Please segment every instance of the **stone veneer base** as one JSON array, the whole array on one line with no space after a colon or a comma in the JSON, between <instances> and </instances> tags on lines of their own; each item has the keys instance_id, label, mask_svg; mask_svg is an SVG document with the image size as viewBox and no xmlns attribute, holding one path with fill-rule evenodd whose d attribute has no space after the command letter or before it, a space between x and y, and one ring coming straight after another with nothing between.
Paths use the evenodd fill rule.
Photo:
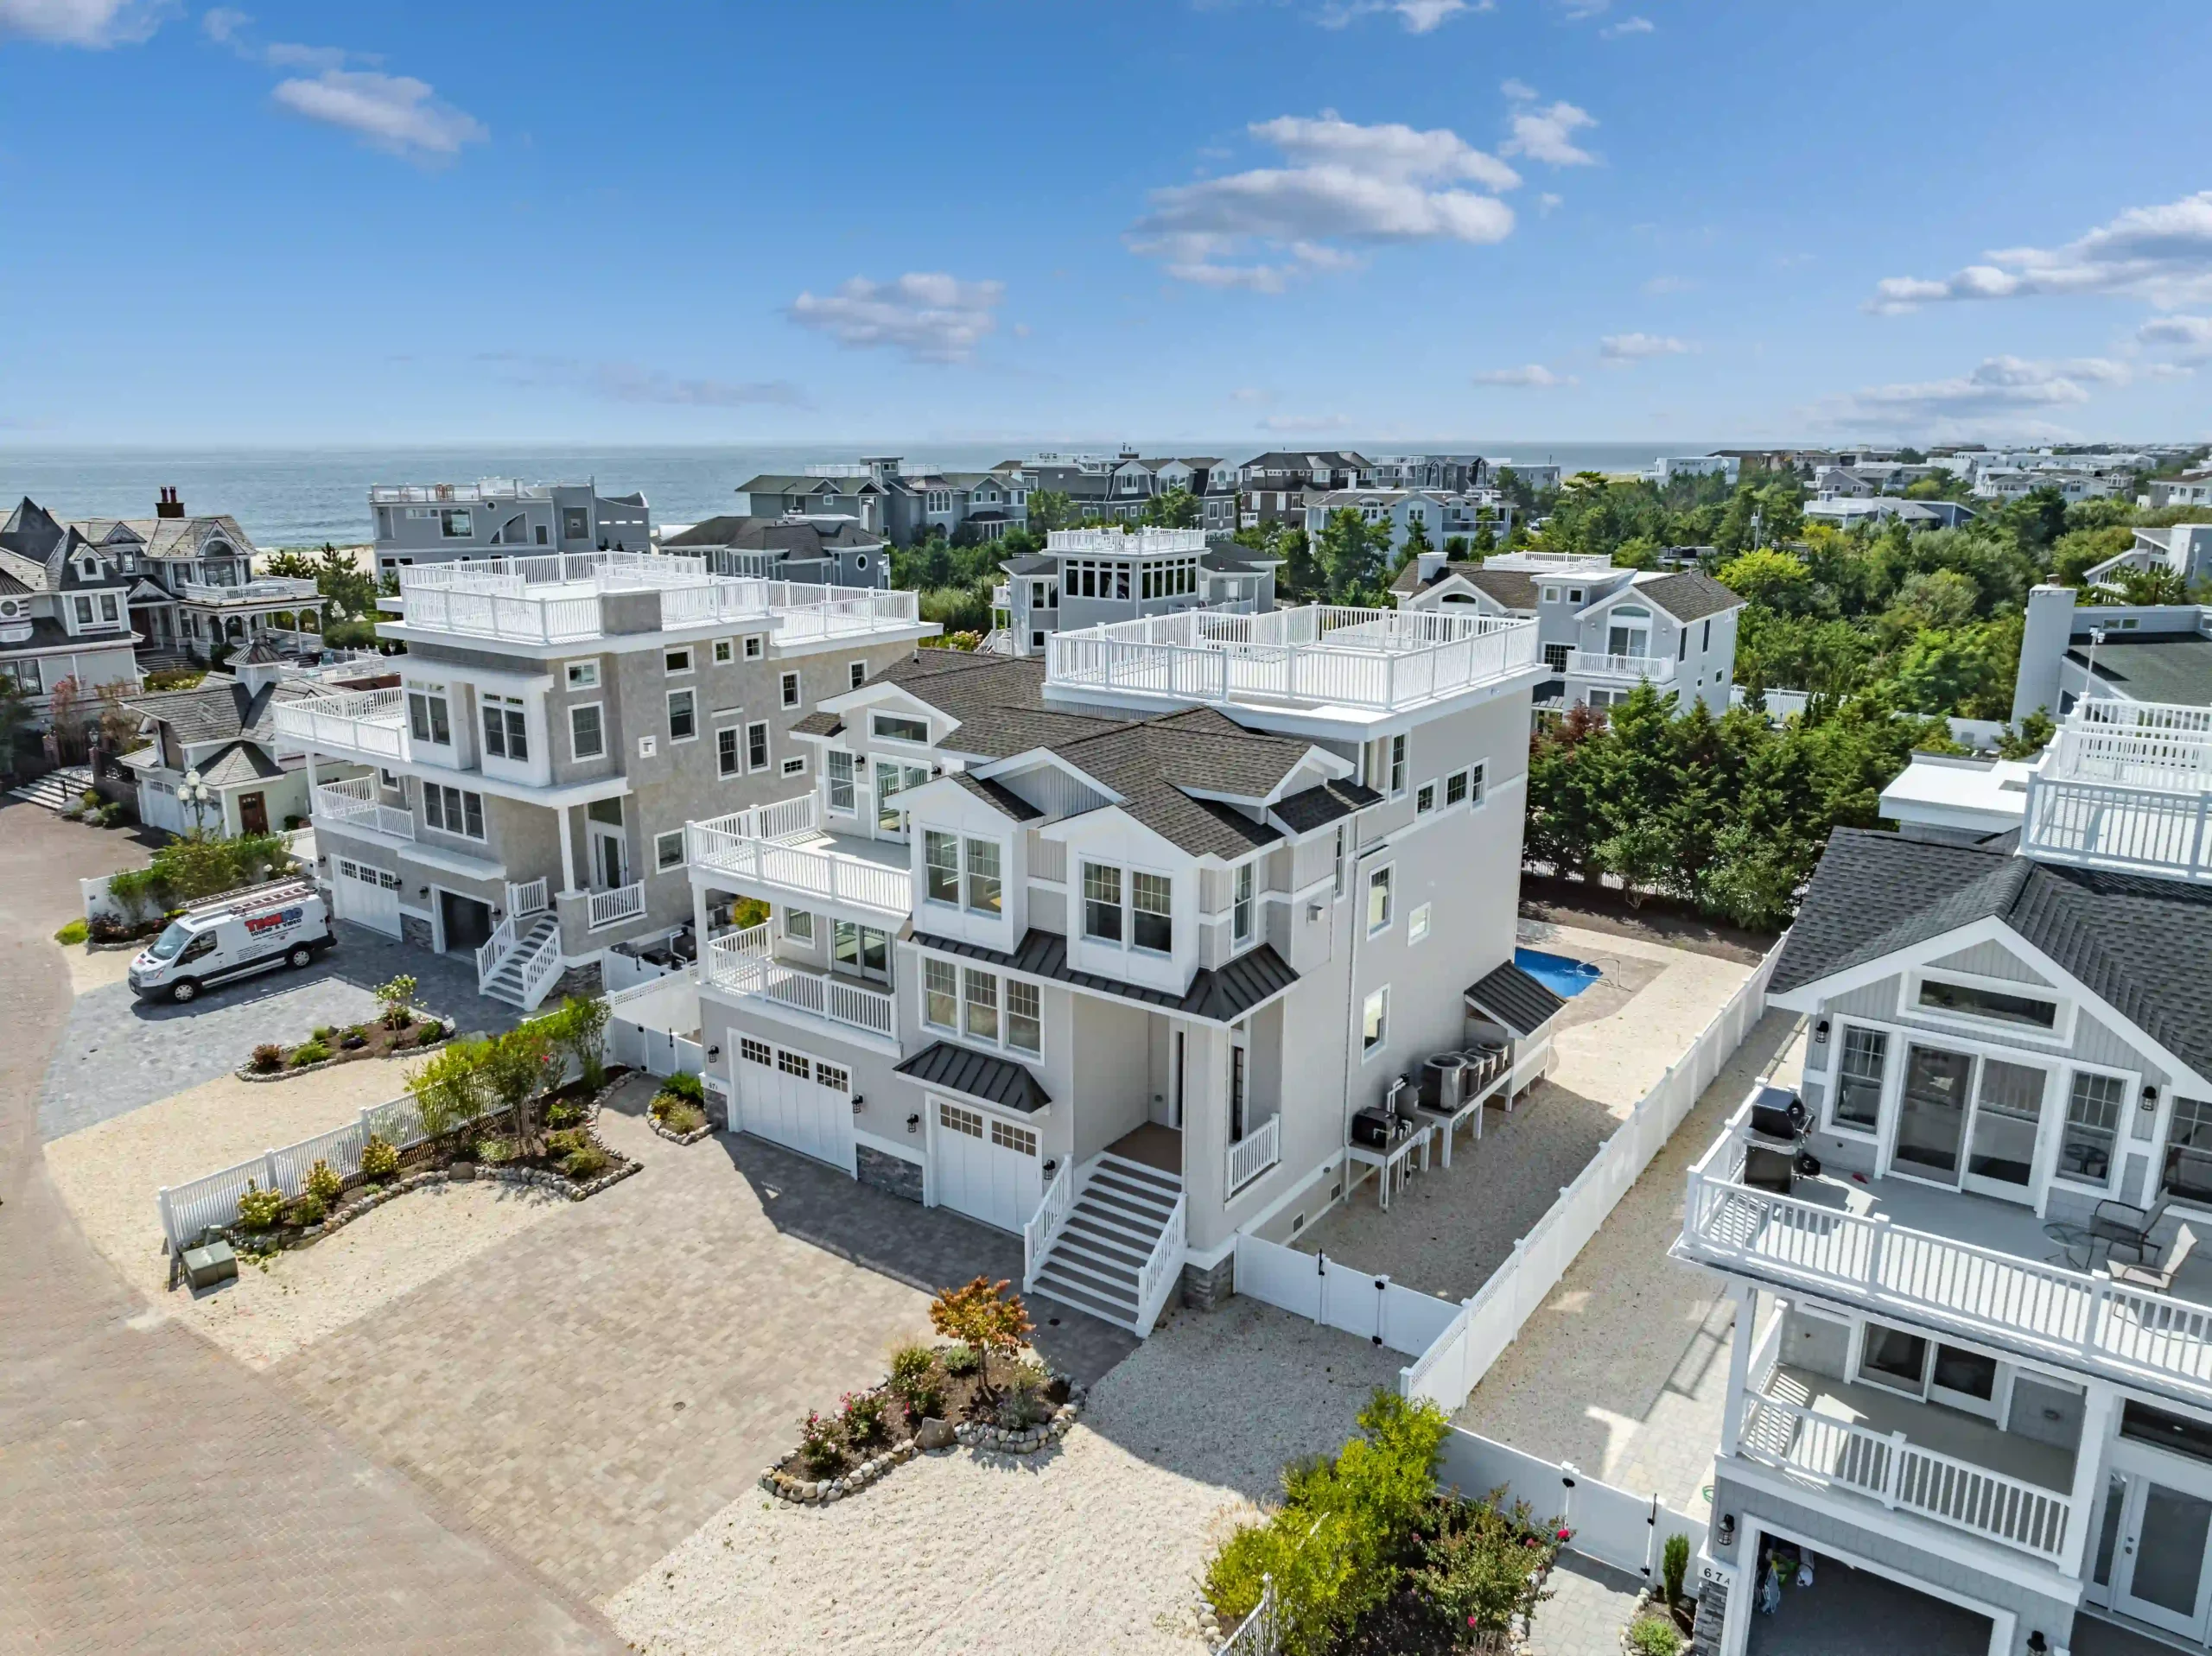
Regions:
<instances>
[{"instance_id":1,"label":"stone veneer base","mask_svg":"<svg viewBox=\"0 0 2212 1656\"><path fill-rule=\"evenodd\" d=\"M860 1183L887 1194L918 1203L924 1200L924 1171L922 1164L883 1152L866 1145L855 1145L855 1174Z\"/></svg>"},{"instance_id":2,"label":"stone veneer base","mask_svg":"<svg viewBox=\"0 0 2212 1656\"><path fill-rule=\"evenodd\" d=\"M1210 1268L1187 1264L1182 1269L1180 1284L1183 1303L1192 1309L1206 1311L1217 1310L1228 1301L1234 1292L1234 1255L1232 1252Z\"/></svg>"}]
</instances>

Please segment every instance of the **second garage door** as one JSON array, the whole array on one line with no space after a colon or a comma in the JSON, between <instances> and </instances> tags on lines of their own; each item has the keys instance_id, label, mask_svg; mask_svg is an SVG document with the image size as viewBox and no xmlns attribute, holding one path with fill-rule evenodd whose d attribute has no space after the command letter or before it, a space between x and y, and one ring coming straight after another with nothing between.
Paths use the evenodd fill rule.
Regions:
<instances>
[{"instance_id":1,"label":"second garage door","mask_svg":"<svg viewBox=\"0 0 2212 1656\"><path fill-rule=\"evenodd\" d=\"M335 875L331 884L336 917L359 923L396 937L402 934L399 910L400 880L397 875L346 859L334 860Z\"/></svg>"},{"instance_id":2,"label":"second garage door","mask_svg":"<svg viewBox=\"0 0 2212 1656\"><path fill-rule=\"evenodd\" d=\"M828 1164L850 1175L855 1171L849 1070L806 1053L746 1037L740 1039L734 1073L740 1129Z\"/></svg>"},{"instance_id":3,"label":"second garage door","mask_svg":"<svg viewBox=\"0 0 2212 1656\"><path fill-rule=\"evenodd\" d=\"M936 1202L998 1228L1019 1232L1034 1213L1042 1193L1038 1136L1033 1130L947 1100L933 1098L932 1196Z\"/></svg>"}]
</instances>

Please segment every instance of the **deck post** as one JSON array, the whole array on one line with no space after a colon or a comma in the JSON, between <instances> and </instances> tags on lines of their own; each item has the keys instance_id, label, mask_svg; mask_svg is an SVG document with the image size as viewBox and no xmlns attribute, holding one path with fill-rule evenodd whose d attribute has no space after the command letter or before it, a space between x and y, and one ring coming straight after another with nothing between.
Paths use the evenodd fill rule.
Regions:
<instances>
[{"instance_id":1,"label":"deck post","mask_svg":"<svg viewBox=\"0 0 2212 1656\"><path fill-rule=\"evenodd\" d=\"M1724 1461L1738 1454L1742 1424L1747 1403L1751 1349L1754 1339L1758 1291L1747 1284L1731 1283L1726 1291L1736 1305L1729 1361L1730 1369L1718 1456Z\"/></svg>"},{"instance_id":2,"label":"deck post","mask_svg":"<svg viewBox=\"0 0 2212 1656\"><path fill-rule=\"evenodd\" d=\"M2079 1580L2086 1555L2099 1480L2103 1472L2104 1450L2116 1392L2111 1386L2093 1382L2087 1389L2083 1419L2077 1443L2074 1481L2067 1510L2067 1530L2056 1562L2063 1574Z\"/></svg>"},{"instance_id":3,"label":"deck post","mask_svg":"<svg viewBox=\"0 0 2212 1656\"><path fill-rule=\"evenodd\" d=\"M1885 1507L1894 1510L1899 1503L1899 1488L1908 1440L1904 1431L1897 1431L1890 1435L1887 1463L1880 1497Z\"/></svg>"},{"instance_id":4,"label":"deck post","mask_svg":"<svg viewBox=\"0 0 2212 1656\"><path fill-rule=\"evenodd\" d=\"M1866 1286L1878 1287L1881 1282L1888 1238L1893 1222L1887 1215L1878 1213L1872 1218L1872 1237L1868 1253Z\"/></svg>"}]
</instances>

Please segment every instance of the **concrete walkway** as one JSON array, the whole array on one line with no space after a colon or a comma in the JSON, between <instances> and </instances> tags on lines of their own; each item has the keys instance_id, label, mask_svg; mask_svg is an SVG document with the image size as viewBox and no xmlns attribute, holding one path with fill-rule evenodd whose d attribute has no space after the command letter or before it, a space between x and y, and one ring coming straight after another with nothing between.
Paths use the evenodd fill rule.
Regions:
<instances>
[{"instance_id":1,"label":"concrete walkway","mask_svg":"<svg viewBox=\"0 0 2212 1656\"><path fill-rule=\"evenodd\" d=\"M0 815L0 1002L9 1036L0 1045L0 1650L94 1653L139 1649L226 1655L243 1649L394 1653L617 1652L598 1615L514 1564L453 1513L436 1511L418 1489L354 1451L270 1383L143 1304L86 1243L47 1177L38 1143L41 1085L70 1012L72 975L50 933L82 912L76 882L146 856L126 838L66 822L34 806L7 803Z\"/></svg>"}]
</instances>

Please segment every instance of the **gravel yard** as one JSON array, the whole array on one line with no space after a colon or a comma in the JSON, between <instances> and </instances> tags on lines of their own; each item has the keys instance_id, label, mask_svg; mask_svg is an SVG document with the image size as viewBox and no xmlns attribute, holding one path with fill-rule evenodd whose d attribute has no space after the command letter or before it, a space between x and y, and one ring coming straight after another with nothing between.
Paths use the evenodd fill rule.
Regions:
<instances>
[{"instance_id":1,"label":"gravel yard","mask_svg":"<svg viewBox=\"0 0 2212 1656\"><path fill-rule=\"evenodd\" d=\"M1355 1413L1374 1386L1395 1381L1397 1355L1241 1298L1215 1314L1179 1312L1096 1386L1083 1418L1058 1451L1026 1457L951 1452L921 1457L858 1497L825 1508L792 1508L748 1490L606 1603L620 1635L653 1656L736 1650L995 1653L1118 1653L1186 1656L1206 1649L1196 1612L1198 1570L1232 1514L1276 1492L1281 1465L1295 1456L1335 1449L1353 1432Z\"/></svg>"}]
</instances>

